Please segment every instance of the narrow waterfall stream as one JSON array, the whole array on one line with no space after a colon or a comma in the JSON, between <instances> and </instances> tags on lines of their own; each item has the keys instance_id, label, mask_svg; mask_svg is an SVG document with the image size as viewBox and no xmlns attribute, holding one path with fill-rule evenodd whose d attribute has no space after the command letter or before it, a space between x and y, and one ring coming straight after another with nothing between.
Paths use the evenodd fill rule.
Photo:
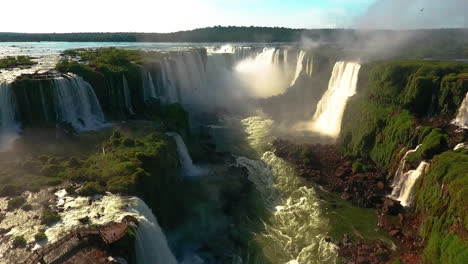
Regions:
<instances>
[{"instance_id":1,"label":"narrow waterfall stream","mask_svg":"<svg viewBox=\"0 0 468 264\"><path fill-rule=\"evenodd\" d=\"M298 55L297 59L297 63L295 73L292 81L290 85L291 86L293 86L295 84L303 69L303 61L306 53L305 52L301 50ZM308 65L307 66L308 68Z\"/></svg>"},{"instance_id":2,"label":"narrow waterfall stream","mask_svg":"<svg viewBox=\"0 0 468 264\"><path fill-rule=\"evenodd\" d=\"M403 206L408 206L411 202L411 197L412 189L418 178L426 171L429 166L429 163L422 161L417 168L418 169L413 170L405 171L407 163L407 156L417 151L421 145L419 145L414 149L407 151L401 160L398 167L393 180L392 187L393 189L390 197L399 201L400 201Z\"/></svg>"},{"instance_id":3,"label":"narrow waterfall stream","mask_svg":"<svg viewBox=\"0 0 468 264\"><path fill-rule=\"evenodd\" d=\"M96 95L91 85L78 76L74 75L62 77L53 80L54 93L56 98L56 111L58 120L70 122L77 130L82 131L92 130L102 127L105 122L105 118Z\"/></svg>"},{"instance_id":4,"label":"narrow waterfall stream","mask_svg":"<svg viewBox=\"0 0 468 264\"><path fill-rule=\"evenodd\" d=\"M0 82L0 151L2 151L9 148L13 142L18 136L19 130L19 124L16 118L16 105L14 97L12 92L10 83L4 82Z\"/></svg>"},{"instance_id":5,"label":"narrow waterfall stream","mask_svg":"<svg viewBox=\"0 0 468 264\"><path fill-rule=\"evenodd\" d=\"M172 132L168 132L170 133L165 133L169 136L173 137L177 145L177 151L179 155L180 162L184 173L187 176L197 176L203 173L205 171L204 170L194 164L191 158L186 145L185 144L182 138L179 134Z\"/></svg>"},{"instance_id":6,"label":"narrow waterfall stream","mask_svg":"<svg viewBox=\"0 0 468 264\"><path fill-rule=\"evenodd\" d=\"M460 127L461 128L468 129L468 93L467 93L458 111L458 113L456 117L452 122L454 124Z\"/></svg>"},{"instance_id":7,"label":"narrow waterfall stream","mask_svg":"<svg viewBox=\"0 0 468 264\"><path fill-rule=\"evenodd\" d=\"M422 161L417 168L418 169L408 171L402 175L403 180L400 182L397 188L398 190L398 195L397 197L397 192L392 192L392 198L393 196L396 200L400 201L403 206L409 206L411 202L411 196L413 187L419 177L428 169L429 165L429 163Z\"/></svg>"},{"instance_id":8,"label":"narrow waterfall stream","mask_svg":"<svg viewBox=\"0 0 468 264\"><path fill-rule=\"evenodd\" d=\"M129 114L134 114L131 97L127 79L126 79L125 75L122 75L123 90L124 100L125 105Z\"/></svg>"}]
</instances>

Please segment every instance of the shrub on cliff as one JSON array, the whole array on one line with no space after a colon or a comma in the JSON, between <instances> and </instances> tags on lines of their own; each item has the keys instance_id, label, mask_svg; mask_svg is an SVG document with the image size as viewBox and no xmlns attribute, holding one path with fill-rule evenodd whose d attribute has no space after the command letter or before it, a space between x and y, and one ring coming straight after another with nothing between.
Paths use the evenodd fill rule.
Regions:
<instances>
[{"instance_id":1,"label":"shrub on cliff","mask_svg":"<svg viewBox=\"0 0 468 264\"><path fill-rule=\"evenodd\" d=\"M419 147L417 151L407 156L407 160L412 163L420 161L423 159L431 159L435 154L440 153L447 148L448 141L448 137L441 129L437 128L432 130L429 135L426 136L422 142L421 146Z\"/></svg>"},{"instance_id":2,"label":"shrub on cliff","mask_svg":"<svg viewBox=\"0 0 468 264\"><path fill-rule=\"evenodd\" d=\"M86 196L93 196L99 194L103 194L103 188L96 182L86 182L82 187L77 190L77 192L79 195Z\"/></svg>"},{"instance_id":3,"label":"shrub on cliff","mask_svg":"<svg viewBox=\"0 0 468 264\"><path fill-rule=\"evenodd\" d=\"M16 248L23 248L25 247L27 242L26 241L24 237L22 236L16 236L13 241L13 247Z\"/></svg>"},{"instance_id":4,"label":"shrub on cliff","mask_svg":"<svg viewBox=\"0 0 468 264\"><path fill-rule=\"evenodd\" d=\"M34 237L35 241L38 242L42 241L47 240L47 237L45 233L44 232L41 232L37 233Z\"/></svg>"},{"instance_id":5,"label":"shrub on cliff","mask_svg":"<svg viewBox=\"0 0 468 264\"><path fill-rule=\"evenodd\" d=\"M5 68L13 68L23 66L30 66L36 64L36 62L32 61L30 56L17 56L15 57L11 56L7 56L9 57L1 58L0 61L0 69Z\"/></svg>"},{"instance_id":6,"label":"shrub on cliff","mask_svg":"<svg viewBox=\"0 0 468 264\"><path fill-rule=\"evenodd\" d=\"M53 212L50 210L47 209L42 212L41 220L41 224L43 224L49 226L50 226L57 222L61 220L61 216L54 212Z\"/></svg>"},{"instance_id":7,"label":"shrub on cliff","mask_svg":"<svg viewBox=\"0 0 468 264\"><path fill-rule=\"evenodd\" d=\"M8 201L7 210L10 211L19 208L24 204L26 203L26 199L24 197L20 196L13 198Z\"/></svg>"}]
</instances>

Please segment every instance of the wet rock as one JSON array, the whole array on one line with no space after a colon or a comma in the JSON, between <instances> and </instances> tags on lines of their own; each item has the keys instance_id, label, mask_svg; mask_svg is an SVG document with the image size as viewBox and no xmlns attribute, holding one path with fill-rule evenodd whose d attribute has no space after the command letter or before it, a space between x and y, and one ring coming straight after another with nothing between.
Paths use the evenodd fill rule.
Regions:
<instances>
[{"instance_id":1,"label":"wet rock","mask_svg":"<svg viewBox=\"0 0 468 264\"><path fill-rule=\"evenodd\" d=\"M377 184L377 187L381 190L383 190L385 187L384 183L381 181L380 180Z\"/></svg>"},{"instance_id":2,"label":"wet rock","mask_svg":"<svg viewBox=\"0 0 468 264\"><path fill-rule=\"evenodd\" d=\"M382 209L382 210L385 214L392 215L396 216L397 215L403 211L403 208L400 202L392 199L388 197L386 197L383 204Z\"/></svg>"},{"instance_id":3,"label":"wet rock","mask_svg":"<svg viewBox=\"0 0 468 264\"><path fill-rule=\"evenodd\" d=\"M389 235L393 237L398 238L402 236L402 232L400 228L398 228L391 230L389 233Z\"/></svg>"},{"instance_id":4,"label":"wet rock","mask_svg":"<svg viewBox=\"0 0 468 264\"><path fill-rule=\"evenodd\" d=\"M349 193L343 192L341 195L341 199L344 200L350 200L351 199L351 195L347 194Z\"/></svg>"}]
</instances>

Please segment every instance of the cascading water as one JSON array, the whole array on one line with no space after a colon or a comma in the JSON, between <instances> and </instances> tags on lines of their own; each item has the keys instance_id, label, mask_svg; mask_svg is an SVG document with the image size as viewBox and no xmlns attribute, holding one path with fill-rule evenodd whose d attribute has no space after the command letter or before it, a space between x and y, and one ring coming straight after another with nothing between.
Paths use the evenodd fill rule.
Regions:
<instances>
[{"instance_id":1,"label":"cascading water","mask_svg":"<svg viewBox=\"0 0 468 264\"><path fill-rule=\"evenodd\" d=\"M311 121L305 125L307 130L313 131L325 135L335 138L339 135L341 128L341 123L347 100L356 93L358 75L361 65L357 63L340 61L335 64L327 90L317 105L317 109Z\"/></svg>"},{"instance_id":2,"label":"cascading water","mask_svg":"<svg viewBox=\"0 0 468 264\"><path fill-rule=\"evenodd\" d=\"M156 88L154 84L153 78L151 72L147 71L143 71L143 77L142 75L143 83L143 87L144 97L145 101L151 98L155 99L158 98L159 98L157 89Z\"/></svg>"},{"instance_id":3,"label":"cascading water","mask_svg":"<svg viewBox=\"0 0 468 264\"><path fill-rule=\"evenodd\" d=\"M283 68L284 64L281 64L279 59L280 49L272 48L264 48L263 51L254 57L250 57L240 61L235 67L236 72L238 76L244 83L246 90L251 96L258 97L267 97L279 94L285 91L290 86L291 80L289 73L290 67Z\"/></svg>"},{"instance_id":4,"label":"cascading water","mask_svg":"<svg viewBox=\"0 0 468 264\"><path fill-rule=\"evenodd\" d=\"M203 173L203 170L194 164L191 158L187 148L182 138L179 134L172 132L168 132L170 133L165 133L169 136L173 137L177 145L177 150L179 157L181 165L185 175L190 176L197 176Z\"/></svg>"},{"instance_id":5,"label":"cascading water","mask_svg":"<svg viewBox=\"0 0 468 264\"><path fill-rule=\"evenodd\" d=\"M250 47L235 47L227 45L220 47L206 49L208 53L201 49L168 52L166 56L161 60L162 100L171 103L179 102L188 108L192 105L210 106L214 104L224 107L228 104L236 104L236 99L250 97L268 97L282 93L294 83L303 71L303 67L306 52L299 50L295 53L284 47L279 48L269 47L261 49ZM145 84L145 96L151 95L152 86ZM308 62L307 67L312 63Z\"/></svg>"},{"instance_id":6,"label":"cascading water","mask_svg":"<svg viewBox=\"0 0 468 264\"><path fill-rule=\"evenodd\" d=\"M138 219L138 224L135 245L136 258L138 264L177 264L177 260L172 253L168 245L167 240L156 218L149 207L139 198L134 197L130 199L131 206L130 211L136 214L136 218Z\"/></svg>"},{"instance_id":7,"label":"cascading water","mask_svg":"<svg viewBox=\"0 0 468 264\"><path fill-rule=\"evenodd\" d=\"M10 83L4 82L0 82L0 151L2 151L9 148L13 142L18 136L19 130L19 124L16 119L16 105L13 94L11 88Z\"/></svg>"},{"instance_id":8,"label":"cascading water","mask_svg":"<svg viewBox=\"0 0 468 264\"><path fill-rule=\"evenodd\" d=\"M409 150L407 151L400 161L399 165L395 173L393 182L392 187L394 191L397 189L403 179L402 176L404 173L406 166L407 162L406 160L407 156L417 151L421 145L420 143L415 149Z\"/></svg>"},{"instance_id":9,"label":"cascading water","mask_svg":"<svg viewBox=\"0 0 468 264\"><path fill-rule=\"evenodd\" d=\"M298 55L297 60L296 68L294 77L290 85L291 86L293 86L295 84L303 69L303 61L306 53L305 52L301 50Z\"/></svg>"},{"instance_id":10,"label":"cascading water","mask_svg":"<svg viewBox=\"0 0 468 264\"><path fill-rule=\"evenodd\" d=\"M282 159L277 157L273 152L267 151L262 156L261 160L254 160L243 157L237 157L237 163L247 168L249 180L255 184L271 215L264 223L264 231L257 233L254 240L258 242L265 256L273 263L307 264L320 263L337 263L337 248L333 243L327 242L325 237L329 229L328 220L322 215L320 202L313 188L306 187L303 181L296 173L294 168ZM260 153L272 138L267 135L274 122L257 116L242 120L249 135L248 143Z\"/></svg>"},{"instance_id":11,"label":"cascading water","mask_svg":"<svg viewBox=\"0 0 468 264\"><path fill-rule=\"evenodd\" d=\"M411 196L413 187L419 177L426 171L429 166L429 163L422 161L419 165L416 170L411 170L403 174L398 182L396 183L391 195L391 197L401 202L402 206L408 206L411 202Z\"/></svg>"},{"instance_id":12,"label":"cascading water","mask_svg":"<svg viewBox=\"0 0 468 264\"><path fill-rule=\"evenodd\" d=\"M105 119L98 100L91 85L78 76L74 75L62 77L53 80L54 93L56 98L56 111L58 120L70 122L75 128L81 131L96 129L103 126Z\"/></svg>"},{"instance_id":13,"label":"cascading water","mask_svg":"<svg viewBox=\"0 0 468 264\"><path fill-rule=\"evenodd\" d=\"M107 194L103 196L97 196L93 198L93 202L90 205L88 197L83 197L69 196L65 190L61 190L55 193L58 199L57 207L64 209L60 214L61 220L57 223L45 231L49 243L53 243L63 237L63 235L70 231L84 226L77 220L85 216L89 217L89 224L102 225L108 224L112 222L121 222L124 216L129 215L135 217L138 221L135 248L137 263L142 264L164 263L165 264L178 264L169 247L165 236L156 218L149 207L140 199L136 197L129 197L111 194ZM23 235L26 231L28 238L33 237L34 233L29 230L13 229L10 234L19 235ZM42 245L36 244L36 249Z\"/></svg>"},{"instance_id":14,"label":"cascading water","mask_svg":"<svg viewBox=\"0 0 468 264\"><path fill-rule=\"evenodd\" d=\"M185 104L195 104L201 102L203 93L206 89L206 83L207 79L206 72L206 67L200 50L193 50L189 51L171 52L164 60L162 64L163 72L163 83L170 102L177 102Z\"/></svg>"},{"instance_id":15,"label":"cascading water","mask_svg":"<svg viewBox=\"0 0 468 264\"><path fill-rule=\"evenodd\" d=\"M454 124L460 127L461 128L468 129L468 93L467 93L458 111L458 113L456 117L452 122Z\"/></svg>"},{"instance_id":16,"label":"cascading water","mask_svg":"<svg viewBox=\"0 0 468 264\"><path fill-rule=\"evenodd\" d=\"M126 79L125 75L122 75L123 90L124 100L125 106L129 114L134 114L130 92L127 79Z\"/></svg>"},{"instance_id":17,"label":"cascading water","mask_svg":"<svg viewBox=\"0 0 468 264\"><path fill-rule=\"evenodd\" d=\"M313 72L313 58L308 58L306 61L306 67L305 74L309 75L307 76L312 76Z\"/></svg>"},{"instance_id":18,"label":"cascading water","mask_svg":"<svg viewBox=\"0 0 468 264\"><path fill-rule=\"evenodd\" d=\"M405 191L407 193L411 191L405 190L405 188L408 188L408 181L409 179L412 175L413 171L411 170L407 172L405 172L407 165L407 160L408 155L414 153L418 150L421 145L419 145L414 149L408 150L405 154L400 161L399 165L395 173L392 185L392 192L390 195L391 198L398 200L403 204L402 200L400 200L404 195ZM412 185L410 188L411 189Z\"/></svg>"}]
</instances>

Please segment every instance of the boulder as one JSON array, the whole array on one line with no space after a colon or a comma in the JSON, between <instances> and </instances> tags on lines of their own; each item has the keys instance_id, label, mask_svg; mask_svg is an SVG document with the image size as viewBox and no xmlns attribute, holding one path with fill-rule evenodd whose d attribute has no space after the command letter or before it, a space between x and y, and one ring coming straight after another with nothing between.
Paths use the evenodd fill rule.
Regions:
<instances>
[{"instance_id":1,"label":"boulder","mask_svg":"<svg viewBox=\"0 0 468 264\"><path fill-rule=\"evenodd\" d=\"M382 210L385 214L392 215L396 216L397 215L403 211L403 207L400 202L395 200L388 197L385 197L384 204L383 202Z\"/></svg>"}]
</instances>

